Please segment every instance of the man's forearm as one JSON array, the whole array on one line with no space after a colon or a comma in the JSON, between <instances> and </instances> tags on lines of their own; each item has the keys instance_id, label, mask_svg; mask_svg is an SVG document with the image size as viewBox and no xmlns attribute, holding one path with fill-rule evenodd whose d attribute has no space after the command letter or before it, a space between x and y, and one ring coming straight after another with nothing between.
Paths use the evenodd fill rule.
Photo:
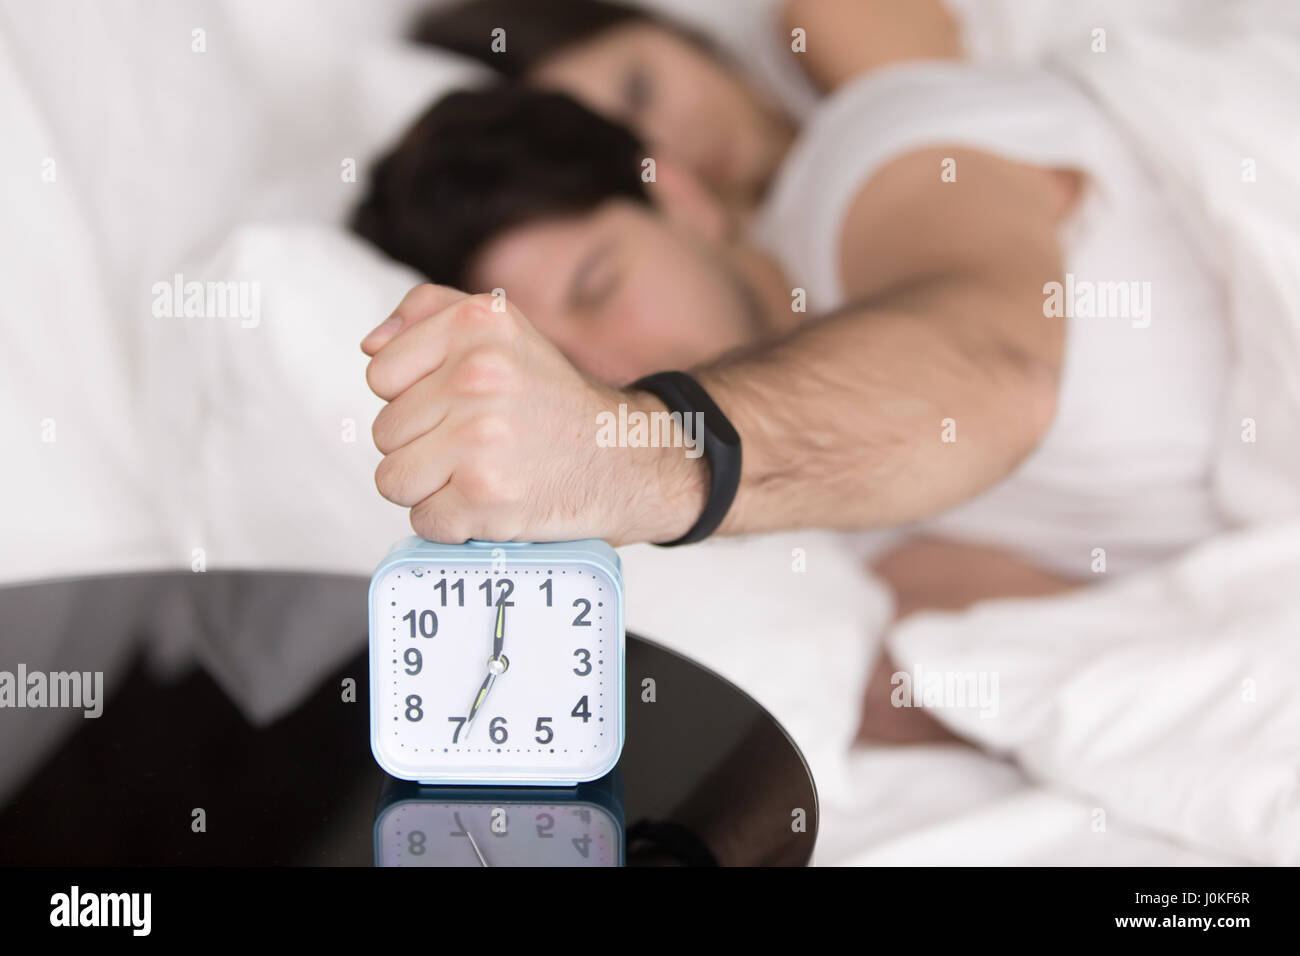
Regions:
<instances>
[{"instance_id":1,"label":"man's forearm","mask_svg":"<svg viewBox=\"0 0 1300 956\"><path fill-rule=\"evenodd\" d=\"M739 493L720 532L736 534L806 527L870 528L926 518L975 495L1008 474L1038 442L1055 412L1056 364L1010 343L1008 337L988 334L988 325L975 319L959 323L934 313L865 310L841 313L805 327L779 344L696 371L697 377L736 426L743 440L744 465ZM692 461L667 480L682 487L702 486L705 478L686 474L707 466ZM1007 307L997 299L966 296L959 301L972 312Z\"/></svg>"}]
</instances>

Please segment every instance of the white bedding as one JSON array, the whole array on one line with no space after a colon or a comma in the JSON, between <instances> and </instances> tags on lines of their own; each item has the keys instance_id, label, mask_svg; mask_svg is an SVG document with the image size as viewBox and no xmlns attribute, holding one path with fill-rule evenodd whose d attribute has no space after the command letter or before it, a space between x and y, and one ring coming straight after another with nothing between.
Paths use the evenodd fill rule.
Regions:
<instances>
[{"instance_id":1,"label":"white bedding","mask_svg":"<svg viewBox=\"0 0 1300 956\"><path fill-rule=\"evenodd\" d=\"M315 553L316 515L366 510L371 494L354 485L359 469L331 479L329 466L346 453L369 454L368 421L374 405L357 408L358 443L341 450L342 420L365 397L356 345L414 279L373 256L334 256L337 266L296 243L304 230L317 229L325 246L352 242L338 223L359 197L367 164L439 91L481 75L460 61L423 54L393 39L416 3L343 0L324 7L308 0L153 3L152 2L0 2L0 173L6 186L0 235L0 347L5 372L0 384L6 505L0 515L0 580L190 564L196 547L219 566L285 562L330 568L332 558ZM152 286L181 274L201 281L262 281L261 267L273 268L282 281L261 291L266 305L280 307L296 281L288 311L246 330L236 320L157 318ZM241 476L258 461L299 483L301 510L257 534L257 475ZM304 412L328 377L340 390L329 402ZM207 530L229 520L238 527L220 541ZM344 162L357 163L360 181L344 181ZM206 454L224 456L212 471L202 465ZM277 369L291 370L293 381L276 382ZM323 339L330 355L311 356ZM225 551L233 537L249 546ZM283 455L264 454L269 439ZM300 264L291 283L282 270Z\"/></svg>"},{"instance_id":2,"label":"white bedding","mask_svg":"<svg viewBox=\"0 0 1300 956\"><path fill-rule=\"evenodd\" d=\"M1294 91L1300 88L1300 18L1291 4L1145 4L1139 16L1111 3L1050 22L1015 16L1025 8L1011 0L972 0L968 8L1020 26L1008 55L1044 59L1080 81L1120 123L1186 214L1187 227L1224 274L1233 357L1214 476L1219 508L1250 529L1211 540L1170 565L1070 597L1028 602L988 602L964 614L918 616L887 638L899 666L994 670L1002 674L1002 709L997 720L972 719L969 711L938 711L939 716L974 742L1013 758L1031 777L1093 802L1113 817L1184 842L1262 863L1300 864L1300 705L1294 693L1300 662L1295 645L1300 626L1300 350L1300 169L1293 161L1300 134ZM1106 52L1094 52L1090 40L1098 27L1106 29Z\"/></svg>"},{"instance_id":3,"label":"white bedding","mask_svg":"<svg viewBox=\"0 0 1300 956\"><path fill-rule=\"evenodd\" d=\"M1182 562L1072 598L982 604L966 614L926 615L882 637L887 602L834 537L814 533L702 545L679 553L628 548L629 626L711 664L766 704L801 742L818 777L823 816L819 863L1077 863L1300 862L1295 783L1300 746L1296 588L1300 575L1300 418L1299 166L1300 126L1284 91L1300 88L1289 39L1189 34L1173 44L1111 12L1109 52L1098 58L1066 21L1011 15L1012 4L972 0L991 54L1054 58L1111 103L1183 198L1195 228L1230 277L1239 357L1218 477L1224 509L1259 530L1211 543ZM378 404L365 388L357 343L415 277L369 252L337 224L361 187L339 178L349 157L362 167L437 90L477 75L463 64L407 49L391 39L414 2L263 3L0 3L0 171L5 183L5 218L0 237L0 432L4 454L0 580L191 565L200 550L207 567L297 567L365 574L392 539L406 532L405 516L374 493L369 426ZM1002 697L998 720L942 711L939 716L990 752L955 746L847 750L865 667L884 638L902 665L998 670ZM255 329L227 320L157 319L150 310L152 284L175 275L260 282L262 319ZM1147 69L1219 84L1142 84ZM292 700L245 702L256 719L269 719ZM1259 441L1240 442L1241 418L1256 420ZM1259 168L1257 183L1240 181L1245 153ZM791 549L805 548L808 572L791 569ZM204 29L206 53L192 52L193 30Z\"/></svg>"}]
</instances>

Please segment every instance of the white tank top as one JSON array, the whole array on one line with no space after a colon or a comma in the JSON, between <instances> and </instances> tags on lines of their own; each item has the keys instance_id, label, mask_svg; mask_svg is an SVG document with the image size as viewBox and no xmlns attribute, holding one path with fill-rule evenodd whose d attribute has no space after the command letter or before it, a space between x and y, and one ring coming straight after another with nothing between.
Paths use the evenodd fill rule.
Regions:
<instances>
[{"instance_id":1,"label":"white tank top","mask_svg":"<svg viewBox=\"0 0 1300 956\"><path fill-rule=\"evenodd\" d=\"M1067 277L1058 300L1067 318L1067 338L1056 420L1037 449L1005 481L970 501L919 526L918 530L1004 547L1065 575L1089 576L1099 547L1105 551L1106 570L1123 572L1164 560L1225 526L1213 504L1209 480L1215 426L1228 363L1222 292L1161 194L1160 186L1092 102L1064 79L1039 71L928 62L887 66L848 84L822 102L800 134L756 221L755 239L779 258L794 286L805 288L811 313L845 305L838 251L843 222L854 196L881 166L910 151L945 146L973 148L1019 162L1080 171L1088 176L1084 196L1061 232Z\"/></svg>"}]
</instances>

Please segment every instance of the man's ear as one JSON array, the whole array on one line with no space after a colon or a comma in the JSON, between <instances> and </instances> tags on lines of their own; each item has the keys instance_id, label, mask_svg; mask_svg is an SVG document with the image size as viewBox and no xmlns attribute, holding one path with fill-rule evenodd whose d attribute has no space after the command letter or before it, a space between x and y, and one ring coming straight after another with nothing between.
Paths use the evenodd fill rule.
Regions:
<instances>
[{"instance_id":1,"label":"man's ear","mask_svg":"<svg viewBox=\"0 0 1300 956\"><path fill-rule=\"evenodd\" d=\"M657 206L670 220L710 241L720 242L727 238L730 231L729 217L726 208L707 187L684 166L671 159L661 156L656 158L655 181L646 183L646 189Z\"/></svg>"}]
</instances>

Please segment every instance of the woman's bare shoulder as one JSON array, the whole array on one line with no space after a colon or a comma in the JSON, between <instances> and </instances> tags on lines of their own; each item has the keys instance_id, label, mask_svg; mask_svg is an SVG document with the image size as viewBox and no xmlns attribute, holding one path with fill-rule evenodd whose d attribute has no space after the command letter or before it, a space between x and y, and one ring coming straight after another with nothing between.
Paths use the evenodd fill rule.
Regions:
<instances>
[{"instance_id":1,"label":"woman's bare shoulder","mask_svg":"<svg viewBox=\"0 0 1300 956\"><path fill-rule=\"evenodd\" d=\"M797 29L804 31L805 51L795 54L804 70L820 89L828 93L862 73L890 63L919 59L959 59L962 54L957 22L942 0L784 0L782 21L787 34Z\"/></svg>"}]
</instances>

